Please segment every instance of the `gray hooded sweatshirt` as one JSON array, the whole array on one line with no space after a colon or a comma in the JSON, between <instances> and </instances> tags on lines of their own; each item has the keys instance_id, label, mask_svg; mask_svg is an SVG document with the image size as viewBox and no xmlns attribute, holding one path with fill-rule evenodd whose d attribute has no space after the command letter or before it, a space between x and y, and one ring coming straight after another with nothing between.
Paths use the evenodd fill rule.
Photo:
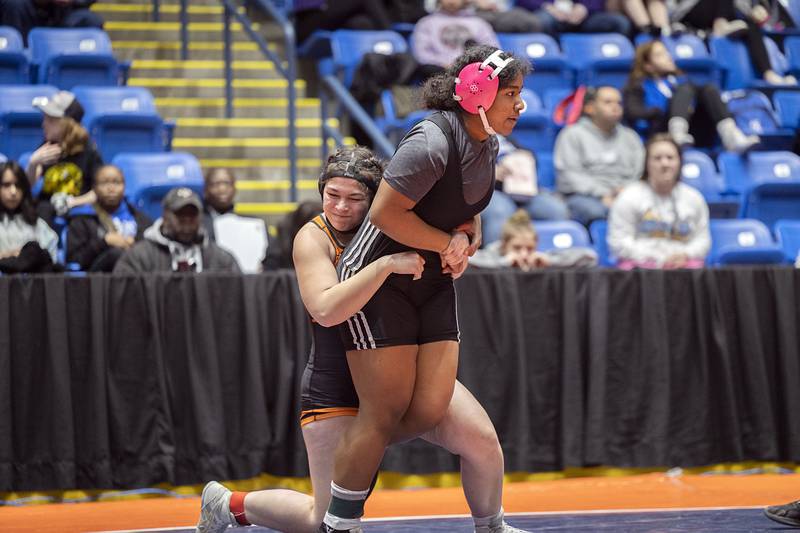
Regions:
<instances>
[{"instance_id":1,"label":"gray hooded sweatshirt","mask_svg":"<svg viewBox=\"0 0 800 533\"><path fill-rule=\"evenodd\" d=\"M115 265L114 273L175 272L180 270L180 265L191 265L190 270L196 272L229 272L236 273L240 272L237 262L232 255L208 239L204 230L200 227L201 242L189 245L185 245L164 236L161 231L163 219L159 218L154 224L145 231L143 240L137 243L123 255Z\"/></svg>"}]
</instances>

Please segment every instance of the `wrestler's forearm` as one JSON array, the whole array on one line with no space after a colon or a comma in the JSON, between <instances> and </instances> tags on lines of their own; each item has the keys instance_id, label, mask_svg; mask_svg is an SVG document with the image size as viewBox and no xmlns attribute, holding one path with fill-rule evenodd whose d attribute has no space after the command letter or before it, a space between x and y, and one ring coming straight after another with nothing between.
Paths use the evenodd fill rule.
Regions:
<instances>
[{"instance_id":1,"label":"wrestler's forearm","mask_svg":"<svg viewBox=\"0 0 800 533\"><path fill-rule=\"evenodd\" d=\"M316 322L325 327L330 327L342 323L355 314L368 302L392 272L392 256L384 256L369 264L353 276L323 291L313 302L313 310L309 309Z\"/></svg>"},{"instance_id":2,"label":"wrestler's forearm","mask_svg":"<svg viewBox=\"0 0 800 533\"><path fill-rule=\"evenodd\" d=\"M394 240L411 248L441 252L447 248L451 238L449 234L425 223L414 211L394 206L386 206L385 208L373 209L370 213L370 220L382 232Z\"/></svg>"}]
</instances>

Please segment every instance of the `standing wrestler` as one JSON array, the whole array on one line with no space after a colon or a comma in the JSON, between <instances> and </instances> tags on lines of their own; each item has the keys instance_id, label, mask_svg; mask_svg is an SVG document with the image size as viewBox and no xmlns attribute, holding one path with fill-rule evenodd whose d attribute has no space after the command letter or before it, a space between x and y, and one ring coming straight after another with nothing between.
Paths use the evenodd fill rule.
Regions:
<instances>
[{"instance_id":1,"label":"standing wrestler","mask_svg":"<svg viewBox=\"0 0 800 533\"><path fill-rule=\"evenodd\" d=\"M230 525L256 524L283 531L308 532L316 530L329 503L335 446L358 410L358 400L349 372L344 349L336 325L363 306L390 274L421 275L424 260L414 251L384 256L345 282L339 284L335 267L346 244L350 241L366 215L383 171L383 163L364 147L340 149L330 157L320 177L320 188L323 199L323 213L302 228L295 239L294 260L302 298L312 318L313 349L303 376L301 425L307 452L314 497L284 489L233 493L218 483L210 482L203 491L198 533L220 532ZM494 428L486 413L465 387L457 382L453 397L442 422L422 437L460 456L464 491L475 521L475 530L479 533L520 531L503 524L501 508L503 469L503 456ZM393 441L403 440L405 435L397 435Z\"/></svg>"},{"instance_id":2,"label":"standing wrestler","mask_svg":"<svg viewBox=\"0 0 800 533\"><path fill-rule=\"evenodd\" d=\"M364 307L340 326L351 374L360 402L359 411L337 447L331 501L320 532L358 531L364 503L386 447L401 425L406 434L422 434L439 423L452 399L456 378L459 336L453 278L465 270L469 253L476 249L480 241L479 214L492 197L498 142L494 134L510 135L524 107L520 94L523 77L530 72L530 65L490 46L468 48L445 72L428 79L422 90L426 107L437 111L416 125L401 142L389 165L366 220L344 253L339 264L340 280L345 281L385 255L416 249L426 261L421 280L405 275L391 275ZM472 239L457 227L473 219L475 228Z\"/></svg>"}]
</instances>

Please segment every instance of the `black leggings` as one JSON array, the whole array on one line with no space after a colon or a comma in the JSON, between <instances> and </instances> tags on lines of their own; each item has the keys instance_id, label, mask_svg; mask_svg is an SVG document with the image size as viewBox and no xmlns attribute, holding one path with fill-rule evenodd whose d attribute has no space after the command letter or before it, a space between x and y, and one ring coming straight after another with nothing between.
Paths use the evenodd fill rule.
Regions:
<instances>
[{"instance_id":1,"label":"black leggings","mask_svg":"<svg viewBox=\"0 0 800 533\"><path fill-rule=\"evenodd\" d=\"M733 0L701 0L683 17L682 22L689 26L699 29L710 30L713 26L713 22L718 18L723 18L727 20L734 20L736 16ZM746 19L747 31L743 38L753 65L760 77L771 68L769 58L760 28L752 20Z\"/></svg>"},{"instance_id":2,"label":"black leggings","mask_svg":"<svg viewBox=\"0 0 800 533\"><path fill-rule=\"evenodd\" d=\"M699 85L688 82L676 87L669 105L669 117L682 117L690 123L690 131L695 137L697 144L701 146L711 145L715 142L716 125L719 121L732 117L726 105L722 100L718 88L711 84Z\"/></svg>"},{"instance_id":3,"label":"black leggings","mask_svg":"<svg viewBox=\"0 0 800 533\"><path fill-rule=\"evenodd\" d=\"M297 42L302 43L315 29L330 30L341 28L367 30L385 30L390 28L391 24L389 13L384 4L383 0L332 0L326 3L325 9L317 9L299 12L295 16L295 27L297 34Z\"/></svg>"}]
</instances>

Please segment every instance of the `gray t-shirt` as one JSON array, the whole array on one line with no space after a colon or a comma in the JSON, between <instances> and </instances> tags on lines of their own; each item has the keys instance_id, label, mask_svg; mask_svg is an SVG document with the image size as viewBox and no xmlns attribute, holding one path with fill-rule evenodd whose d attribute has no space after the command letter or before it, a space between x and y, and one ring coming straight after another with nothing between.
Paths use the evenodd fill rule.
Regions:
<instances>
[{"instance_id":1,"label":"gray t-shirt","mask_svg":"<svg viewBox=\"0 0 800 533\"><path fill-rule=\"evenodd\" d=\"M445 173L449 151L447 139L438 126L426 119L414 126L398 147L385 172L384 178L392 188L418 203ZM493 182L494 166L498 151L498 141L494 135L482 142L470 137L457 113L446 111L442 113L451 126L458 153L461 153L461 163L464 199L470 205L477 203L485 196Z\"/></svg>"}]
</instances>

